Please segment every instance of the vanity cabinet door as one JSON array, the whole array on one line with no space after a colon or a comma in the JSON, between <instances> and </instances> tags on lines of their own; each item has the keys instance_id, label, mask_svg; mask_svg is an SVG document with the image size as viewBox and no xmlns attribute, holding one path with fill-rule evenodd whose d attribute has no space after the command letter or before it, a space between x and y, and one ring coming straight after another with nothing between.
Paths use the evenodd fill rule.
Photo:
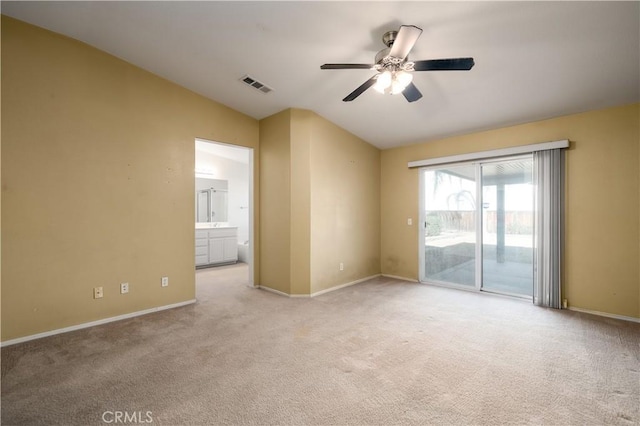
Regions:
<instances>
[{"instance_id":1,"label":"vanity cabinet door","mask_svg":"<svg viewBox=\"0 0 640 426\"><path fill-rule=\"evenodd\" d=\"M237 261L238 255L238 246L237 237L231 238L224 238L224 251L223 249L224 257L224 261L227 262L233 261Z\"/></svg>"},{"instance_id":2,"label":"vanity cabinet door","mask_svg":"<svg viewBox=\"0 0 640 426\"><path fill-rule=\"evenodd\" d=\"M209 238L209 263L218 263L224 261L224 239L220 238Z\"/></svg>"}]
</instances>

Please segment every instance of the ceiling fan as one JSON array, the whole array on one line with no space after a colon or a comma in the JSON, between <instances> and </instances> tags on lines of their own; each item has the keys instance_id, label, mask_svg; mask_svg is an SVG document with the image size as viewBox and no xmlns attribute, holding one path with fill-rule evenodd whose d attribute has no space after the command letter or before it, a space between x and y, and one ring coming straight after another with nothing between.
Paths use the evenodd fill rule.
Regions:
<instances>
[{"instance_id":1,"label":"ceiling fan","mask_svg":"<svg viewBox=\"0 0 640 426\"><path fill-rule=\"evenodd\" d=\"M412 82L413 77L412 72L417 71L468 71L474 66L474 59L470 57L461 58L409 61L407 57L423 30L413 25L402 25L398 31L388 31L383 35L382 40L387 47L376 54L375 59L375 64L323 64L320 69L370 69L379 72L366 81L343 99L344 103L352 101L372 86L379 92L395 94L402 93L409 103L421 99L422 94Z\"/></svg>"}]
</instances>

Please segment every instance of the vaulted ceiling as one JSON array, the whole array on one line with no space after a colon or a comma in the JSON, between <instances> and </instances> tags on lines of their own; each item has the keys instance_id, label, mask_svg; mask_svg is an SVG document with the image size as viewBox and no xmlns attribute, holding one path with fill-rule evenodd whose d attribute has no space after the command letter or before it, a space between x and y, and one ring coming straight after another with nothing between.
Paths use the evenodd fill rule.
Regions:
<instances>
[{"instance_id":1,"label":"vaulted ceiling","mask_svg":"<svg viewBox=\"0 0 640 426\"><path fill-rule=\"evenodd\" d=\"M2 13L82 41L259 120L289 107L310 109L374 145L385 148L640 101L640 2L351 2L152 2L1 2ZM385 31L396 30L402 24L416 25L424 30L411 53L412 60L460 57L474 57L476 65L470 72L415 72L414 81L425 97L411 104L400 95L382 95L370 89L351 103L342 102L343 98L375 73L369 70L319 70L322 63L372 63L376 52L385 47L380 39ZM248 74L275 89L267 95L244 84L239 79Z\"/></svg>"}]
</instances>

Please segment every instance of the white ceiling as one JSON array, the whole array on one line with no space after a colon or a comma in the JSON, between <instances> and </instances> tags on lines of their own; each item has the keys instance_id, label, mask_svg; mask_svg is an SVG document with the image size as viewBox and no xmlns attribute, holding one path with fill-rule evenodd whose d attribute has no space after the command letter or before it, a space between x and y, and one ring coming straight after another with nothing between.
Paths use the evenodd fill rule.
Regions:
<instances>
[{"instance_id":1,"label":"white ceiling","mask_svg":"<svg viewBox=\"0 0 640 426\"><path fill-rule=\"evenodd\" d=\"M259 120L289 107L310 109L378 147L385 148L640 101L640 2L380 2L52 2L1 2L2 13L78 39ZM319 70L322 63L372 63L375 53L384 47L380 39L384 32L398 28L400 24L413 24L425 30L410 55L413 60L472 56L477 64L470 72L415 72L414 81L425 97L410 105L402 96L381 95L370 89L354 101L346 104L340 100L374 74L368 70ZM238 81L247 73L276 90L266 95Z\"/></svg>"}]
</instances>

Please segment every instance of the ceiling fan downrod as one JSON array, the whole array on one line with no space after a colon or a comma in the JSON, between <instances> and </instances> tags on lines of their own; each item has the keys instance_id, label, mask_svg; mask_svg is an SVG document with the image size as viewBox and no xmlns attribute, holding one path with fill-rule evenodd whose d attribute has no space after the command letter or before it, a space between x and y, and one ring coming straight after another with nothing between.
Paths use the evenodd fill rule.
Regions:
<instances>
[{"instance_id":1,"label":"ceiling fan downrod","mask_svg":"<svg viewBox=\"0 0 640 426\"><path fill-rule=\"evenodd\" d=\"M391 48L397 36L398 32L399 31L393 30L392 30L385 33L382 38L383 43L389 48Z\"/></svg>"}]
</instances>

